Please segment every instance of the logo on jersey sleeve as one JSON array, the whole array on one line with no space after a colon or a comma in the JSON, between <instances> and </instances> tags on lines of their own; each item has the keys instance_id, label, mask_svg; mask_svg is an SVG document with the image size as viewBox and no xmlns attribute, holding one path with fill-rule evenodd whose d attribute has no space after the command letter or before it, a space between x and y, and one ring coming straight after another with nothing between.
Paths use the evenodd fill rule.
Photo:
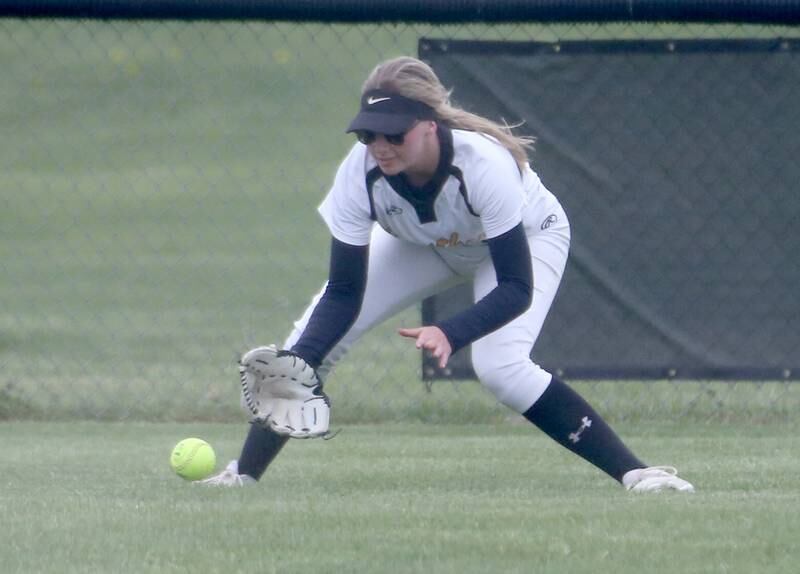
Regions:
<instances>
[{"instance_id":1,"label":"logo on jersey sleeve","mask_svg":"<svg viewBox=\"0 0 800 574\"><path fill-rule=\"evenodd\" d=\"M544 230L550 227L559 220L556 214L549 214L542 223L540 227L543 231Z\"/></svg>"}]
</instances>

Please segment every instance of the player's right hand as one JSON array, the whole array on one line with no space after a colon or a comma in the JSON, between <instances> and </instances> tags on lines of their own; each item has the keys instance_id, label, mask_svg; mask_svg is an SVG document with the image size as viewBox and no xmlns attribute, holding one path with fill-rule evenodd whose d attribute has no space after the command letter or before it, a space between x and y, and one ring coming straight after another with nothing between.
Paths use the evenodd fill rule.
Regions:
<instances>
[{"instance_id":1,"label":"player's right hand","mask_svg":"<svg viewBox=\"0 0 800 574\"><path fill-rule=\"evenodd\" d=\"M438 365L441 370L445 368L452 352L452 346L444 333L439 327L433 326L424 326L426 327L408 328L402 328L398 329L398 333L403 337L416 339L416 348L426 350L433 358L438 360Z\"/></svg>"}]
</instances>

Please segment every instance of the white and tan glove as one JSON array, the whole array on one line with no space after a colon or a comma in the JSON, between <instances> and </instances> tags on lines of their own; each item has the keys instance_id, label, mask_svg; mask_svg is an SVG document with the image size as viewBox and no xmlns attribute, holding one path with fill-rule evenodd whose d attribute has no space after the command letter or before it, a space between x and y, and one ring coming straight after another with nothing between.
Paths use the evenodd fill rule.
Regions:
<instances>
[{"instance_id":1,"label":"white and tan glove","mask_svg":"<svg viewBox=\"0 0 800 574\"><path fill-rule=\"evenodd\" d=\"M295 438L308 438L325 437L329 435L330 401L322 389L322 384L315 370L300 357L288 351L278 349L272 345L251 349L240 358L239 368L242 390L242 406L250 416L252 421L279 434Z\"/></svg>"}]
</instances>

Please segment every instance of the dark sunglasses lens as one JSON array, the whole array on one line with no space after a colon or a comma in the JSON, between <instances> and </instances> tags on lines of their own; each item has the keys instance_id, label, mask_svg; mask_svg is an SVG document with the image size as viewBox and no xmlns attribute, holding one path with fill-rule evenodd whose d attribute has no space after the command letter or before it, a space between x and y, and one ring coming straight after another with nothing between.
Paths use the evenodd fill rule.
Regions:
<instances>
[{"instance_id":1,"label":"dark sunglasses lens","mask_svg":"<svg viewBox=\"0 0 800 574\"><path fill-rule=\"evenodd\" d=\"M371 145L377 138L376 133L369 131L357 131L356 134L357 139L364 145ZM397 146L403 145L405 133L399 134L384 134L384 137L389 144Z\"/></svg>"},{"instance_id":2,"label":"dark sunglasses lens","mask_svg":"<svg viewBox=\"0 0 800 574\"><path fill-rule=\"evenodd\" d=\"M389 134L385 135L385 138L389 144L397 146L403 145L405 133L399 134Z\"/></svg>"},{"instance_id":3,"label":"dark sunglasses lens","mask_svg":"<svg viewBox=\"0 0 800 574\"><path fill-rule=\"evenodd\" d=\"M376 134L374 132L366 131L357 131L356 134L358 140L364 145L368 145L374 142L376 138Z\"/></svg>"}]
</instances>

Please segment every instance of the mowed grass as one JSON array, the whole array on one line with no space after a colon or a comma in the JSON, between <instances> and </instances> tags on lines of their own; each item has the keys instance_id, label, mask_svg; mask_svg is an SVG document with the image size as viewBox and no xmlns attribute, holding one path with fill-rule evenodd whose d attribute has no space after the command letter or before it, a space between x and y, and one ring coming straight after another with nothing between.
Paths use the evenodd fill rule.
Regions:
<instances>
[{"instance_id":1,"label":"mowed grass","mask_svg":"<svg viewBox=\"0 0 800 574\"><path fill-rule=\"evenodd\" d=\"M331 441L292 441L256 487L247 489L211 489L187 483L170 472L168 458L172 445L186 436L202 436L216 447L220 466L237 455L244 429L241 425L196 424L18 423L0 423L3 460L0 494L4 525L0 533L0 562L4 573L147 573L184 572L454 573L523 572L570 573L796 573L800 460L796 435L784 425L742 426L685 424L623 425L618 430L640 455L652 463L673 463L698 487L695 495L631 495L595 469L553 443L530 425L454 425L396 424L347 426Z\"/></svg>"}]
</instances>

